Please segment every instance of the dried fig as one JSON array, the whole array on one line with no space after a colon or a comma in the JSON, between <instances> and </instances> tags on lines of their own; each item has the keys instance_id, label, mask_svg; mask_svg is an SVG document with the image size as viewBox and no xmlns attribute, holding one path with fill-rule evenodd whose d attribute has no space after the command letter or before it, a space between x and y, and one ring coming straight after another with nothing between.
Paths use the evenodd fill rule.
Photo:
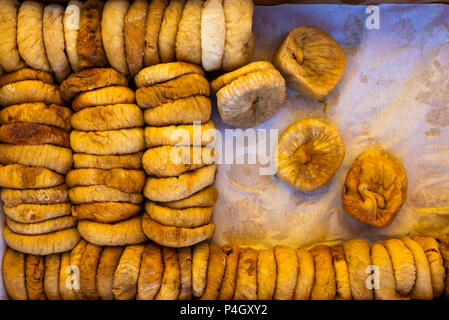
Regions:
<instances>
[{"instance_id":1,"label":"dried fig","mask_svg":"<svg viewBox=\"0 0 449 320\"><path fill-rule=\"evenodd\" d=\"M297 281L295 290L294 295L294 300L309 300L312 290L314 286L315 276L315 271L314 260L313 256L310 252L303 249L297 249L296 253L298 260L298 266L299 268Z\"/></svg>"},{"instance_id":2,"label":"dried fig","mask_svg":"<svg viewBox=\"0 0 449 320\"><path fill-rule=\"evenodd\" d=\"M157 300L176 300L179 295L180 291L180 287L181 283L179 262L177 250L173 248L162 247L162 254L164 265L164 270L161 283L161 286L155 298Z\"/></svg>"},{"instance_id":3,"label":"dried fig","mask_svg":"<svg viewBox=\"0 0 449 320\"><path fill-rule=\"evenodd\" d=\"M221 285L220 292L218 298L220 300L229 300L233 298L235 290L238 266L240 254L240 248L235 244L227 244L223 247L223 251L226 255L226 267L224 277Z\"/></svg>"},{"instance_id":4,"label":"dried fig","mask_svg":"<svg viewBox=\"0 0 449 320\"><path fill-rule=\"evenodd\" d=\"M193 245L202 241L212 238L215 228L215 223L210 223L206 225L195 228L172 227L163 225L153 220L146 214L143 214L142 229L149 239L160 245L169 247L178 248Z\"/></svg>"},{"instance_id":5,"label":"dried fig","mask_svg":"<svg viewBox=\"0 0 449 320\"><path fill-rule=\"evenodd\" d=\"M206 287L207 273L208 263L210 251L210 245L206 242L202 242L193 246L192 267L192 279L193 297L201 297L203 294Z\"/></svg>"},{"instance_id":6,"label":"dried fig","mask_svg":"<svg viewBox=\"0 0 449 320\"><path fill-rule=\"evenodd\" d=\"M257 268L257 296L258 300L272 300L275 289L276 283L277 266L273 250L271 249L263 249L259 251L258 255ZM295 281L296 284L296 278Z\"/></svg>"},{"instance_id":7,"label":"dried fig","mask_svg":"<svg viewBox=\"0 0 449 320\"><path fill-rule=\"evenodd\" d=\"M236 284L235 289L234 300L257 300L257 270L258 251L254 249L250 248L243 248L241 252L238 265L237 274Z\"/></svg>"},{"instance_id":8,"label":"dried fig","mask_svg":"<svg viewBox=\"0 0 449 320\"><path fill-rule=\"evenodd\" d=\"M152 86L161 83L169 81L184 75L191 74L196 74L204 76L204 72L201 67L194 64L183 62L171 62L163 64L159 64L142 69L135 77L134 80L137 88L144 87Z\"/></svg>"},{"instance_id":9,"label":"dried fig","mask_svg":"<svg viewBox=\"0 0 449 320\"><path fill-rule=\"evenodd\" d=\"M201 295L201 300L217 300L219 293L220 288L223 280L226 266L226 255L223 251L222 248L214 244L210 245L210 253L209 255L207 272L206 287L202 296Z\"/></svg>"},{"instance_id":10,"label":"dried fig","mask_svg":"<svg viewBox=\"0 0 449 320\"><path fill-rule=\"evenodd\" d=\"M281 180L293 187L300 190L309 191L318 189L328 183L330 179L334 176L343 160L345 153L345 148L342 139L337 131L322 121L314 119L306 119L296 122L289 126L280 138L277 148L277 173Z\"/></svg>"},{"instance_id":11,"label":"dried fig","mask_svg":"<svg viewBox=\"0 0 449 320\"><path fill-rule=\"evenodd\" d=\"M2 268L2 272L3 282L6 290L10 298L14 300L27 300L28 296L26 291L25 268L25 255L22 253L14 250L10 248L7 248L4 253L3 257Z\"/></svg>"},{"instance_id":12,"label":"dried fig","mask_svg":"<svg viewBox=\"0 0 449 320\"><path fill-rule=\"evenodd\" d=\"M222 88L217 93L217 105L220 116L223 122L229 125L245 127L253 127L263 122L268 119L275 113L285 100L285 81L279 72L275 68L257 71L238 77L238 78Z\"/></svg>"},{"instance_id":13,"label":"dried fig","mask_svg":"<svg viewBox=\"0 0 449 320\"><path fill-rule=\"evenodd\" d=\"M373 149L365 152L358 157L349 171L347 175L342 194L343 204L343 208L349 215L358 220L376 227L386 227L391 223L401 208L405 201L407 196L407 178L405 170L400 161L390 154L383 150Z\"/></svg>"},{"instance_id":14,"label":"dried fig","mask_svg":"<svg viewBox=\"0 0 449 320\"><path fill-rule=\"evenodd\" d=\"M278 245L273 248L275 259L277 266L277 274L275 290L273 299L278 300L291 300L293 296L296 284L297 279L298 267L298 261L296 251L290 247Z\"/></svg>"},{"instance_id":15,"label":"dried fig","mask_svg":"<svg viewBox=\"0 0 449 320\"><path fill-rule=\"evenodd\" d=\"M180 293L177 300L192 300L192 247L184 247L177 250L178 254L179 265L180 273L180 283L181 281L180 289Z\"/></svg>"},{"instance_id":16,"label":"dried fig","mask_svg":"<svg viewBox=\"0 0 449 320\"><path fill-rule=\"evenodd\" d=\"M283 41L273 57L273 63L286 79L287 86L307 97L318 100L328 94L335 86L344 72L346 61L345 53L337 42L327 33L315 27L309 26L300 26L291 30Z\"/></svg>"}]
</instances>

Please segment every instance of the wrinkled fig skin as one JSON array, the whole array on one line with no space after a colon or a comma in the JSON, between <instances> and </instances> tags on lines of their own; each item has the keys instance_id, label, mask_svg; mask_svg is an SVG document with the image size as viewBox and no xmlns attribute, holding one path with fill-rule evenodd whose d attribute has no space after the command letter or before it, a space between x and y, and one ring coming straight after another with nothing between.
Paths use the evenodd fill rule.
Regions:
<instances>
[{"instance_id":1,"label":"wrinkled fig skin","mask_svg":"<svg viewBox=\"0 0 449 320\"><path fill-rule=\"evenodd\" d=\"M319 100L328 94L335 86L343 75L346 64L346 57L344 51L336 41L328 34L324 31L312 26L299 26L292 29L283 41L273 56L273 64L282 74L286 81L288 87L298 92L302 95L312 99Z\"/></svg>"},{"instance_id":2,"label":"wrinkled fig skin","mask_svg":"<svg viewBox=\"0 0 449 320\"><path fill-rule=\"evenodd\" d=\"M342 194L343 208L350 216L362 222L381 228L390 225L406 200L407 196L407 178L405 170L401 163L392 155L382 150L371 149L365 152L357 158L347 175Z\"/></svg>"},{"instance_id":3,"label":"wrinkled fig skin","mask_svg":"<svg viewBox=\"0 0 449 320\"><path fill-rule=\"evenodd\" d=\"M336 130L323 121L315 119L304 119L293 123L285 130L280 139L276 150L277 158L277 175L284 182L294 188L304 191L312 191L320 188L324 186L331 180L338 170L345 156L345 149L343 141L337 130Z\"/></svg>"}]
</instances>

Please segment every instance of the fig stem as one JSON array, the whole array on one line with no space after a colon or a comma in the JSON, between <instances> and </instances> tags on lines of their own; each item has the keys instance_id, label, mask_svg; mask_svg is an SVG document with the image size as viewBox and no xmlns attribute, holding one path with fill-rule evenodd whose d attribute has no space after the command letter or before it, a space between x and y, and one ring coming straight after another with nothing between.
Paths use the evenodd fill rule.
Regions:
<instances>
[{"instance_id":1,"label":"fig stem","mask_svg":"<svg viewBox=\"0 0 449 320\"><path fill-rule=\"evenodd\" d=\"M293 54L295 59L300 65L303 61L303 57L304 58L302 49L299 47L298 46Z\"/></svg>"},{"instance_id":2,"label":"fig stem","mask_svg":"<svg viewBox=\"0 0 449 320\"><path fill-rule=\"evenodd\" d=\"M296 152L295 153L296 157L298 161L301 165L304 165L311 161L311 155L305 152L302 148L298 148Z\"/></svg>"},{"instance_id":3,"label":"fig stem","mask_svg":"<svg viewBox=\"0 0 449 320\"><path fill-rule=\"evenodd\" d=\"M383 196L377 193L368 190L368 186L365 184L361 184L358 186L358 190L362 197L363 201L371 200L378 208L383 209L385 208L385 200Z\"/></svg>"}]
</instances>

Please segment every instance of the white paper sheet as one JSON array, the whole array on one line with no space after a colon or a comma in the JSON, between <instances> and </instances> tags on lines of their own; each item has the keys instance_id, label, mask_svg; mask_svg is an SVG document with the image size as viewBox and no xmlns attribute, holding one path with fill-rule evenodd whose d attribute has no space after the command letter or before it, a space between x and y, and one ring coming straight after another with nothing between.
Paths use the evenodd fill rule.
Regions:
<instances>
[{"instance_id":1,"label":"white paper sheet","mask_svg":"<svg viewBox=\"0 0 449 320\"><path fill-rule=\"evenodd\" d=\"M286 101L276 114L258 128L278 128L280 136L287 126L297 120L308 117L324 120L339 131L345 143L346 155L342 166L328 185L314 192L300 192L287 186L275 176L259 176L258 166L220 165L216 183L220 196L214 212L214 220L217 225L214 240L221 245L230 242L261 248L281 244L297 247L310 245L319 242L360 237L372 241L387 237L416 233L432 234L449 231L449 5L380 5L380 30L365 28L366 6L314 5L286 5L274 7L255 7L254 21L256 45L253 60L269 60L286 34L294 27L300 25L311 25L326 30L341 44L347 55L347 66L340 83L321 103L300 96L288 89ZM357 156L371 147L382 147L402 161L408 174L408 200L390 227L378 229L354 220L341 209L341 190L348 170ZM216 115L215 122L222 132L225 127Z\"/></svg>"},{"instance_id":2,"label":"white paper sheet","mask_svg":"<svg viewBox=\"0 0 449 320\"><path fill-rule=\"evenodd\" d=\"M367 17L364 6L320 5L289 5L270 7L256 7L254 15L255 45L253 60L270 60L273 53L289 30L298 25L313 25L330 33L343 47L347 55L346 71L340 82L322 103L303 98L289 90L287 100L276 114L257 128L277 128L281 133L291 122L307 117L322 119L338 129L346 145L346 157L337 174L326 187L311 193L300 192L288 187L275 176L260 176L257 165L220 165L215 184L220 193L213 219L217 226L214 239L218 244L232 242L257 248L268 247L281 243L295 247L305 246L318 242L360 237L374 241L384 237L420 232L428 234L449 231L449 5L380 5L380 30L367 30L364 25ZM351 219L341 208L341 190L347 171L358 154L373 146L382 146L401 160L407 171L409 182L408 200L392 225L384 229L377 229ZM215 110L214 119L216 125L222 132L228 127L221 122ZM7 297L0 279L0 300ZM0 240L0 257L4 250L4 242ZM1 213L0 220L3 226L4 218Z\"/></svg>"}]
</instances>

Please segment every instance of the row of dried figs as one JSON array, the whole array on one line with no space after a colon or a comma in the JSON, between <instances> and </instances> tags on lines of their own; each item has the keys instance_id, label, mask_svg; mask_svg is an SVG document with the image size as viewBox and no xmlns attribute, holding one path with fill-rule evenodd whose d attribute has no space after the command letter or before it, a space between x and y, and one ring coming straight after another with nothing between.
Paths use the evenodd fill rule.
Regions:
<instances>
[{"instance_id":1,"label":"row of dried figs","mask_svg":"<svg viewBox=\"0 0 449 320\"><path fill-rule=\"evenodd\" d=\"M252 26L253 4L252 0L133 0L108 0L70 1L66 6L55 3L45 5L36 1L25 1L20 4L13 0L1 0L0 23L0 31L2 35L2 45L0 49L0 66L6 73L29 66L37 70L52 72L60 83L72 72L76 72L86 68L111 66L122 74L134 77L143 67L177 60L195 63L203 66L208 71L223 69L230 70L237 68L247 63L251 57L254 41Z\"/></svg>"},{"instance_id":2,"label":"row of dried figs","mask_svg":"<svg viewBox=\"0 0 449 320\"><path fill-rule=\"evenodd\" d=\"M359 155L348 172L342 194L343 209L354 218L376 227L385 227L391 224L407 198L407 178L405 170L401 162L388 152L380 149L370 149ZM342 138L336 130L324 122L316 119L304 119L294 123L287 128L279 140L275 154L275 160L278 177L291 187L304 191L316 190L327 184L337 172L345 156L345 148Z\"/></svg>"},{"instance_id":3,"label":"row of dried figs","mask_svg":"<svg viewBox=\"0 0 449 320\"><path fill-rule=\"evenodd\" d=\"M348 240L333 246L318 244L308 250L279 245L271 249L241 248L233 243L220 247L203 241L193 246L178 248L161 247L154 243L111 247L103 247L81 240L73 250L61 253L43 256L24 254L8 248L3 258L2 268L3 278L7 292L12 299L28 300L83 300L87 299L120 300L185 300L195 298L203 300L352 300L405 300L414 299L427 300L444 295L449 298L449 235L441 235L435 238L418 236L390 239L371 244L361 239Z\"/></svg>"}]
</instances>

